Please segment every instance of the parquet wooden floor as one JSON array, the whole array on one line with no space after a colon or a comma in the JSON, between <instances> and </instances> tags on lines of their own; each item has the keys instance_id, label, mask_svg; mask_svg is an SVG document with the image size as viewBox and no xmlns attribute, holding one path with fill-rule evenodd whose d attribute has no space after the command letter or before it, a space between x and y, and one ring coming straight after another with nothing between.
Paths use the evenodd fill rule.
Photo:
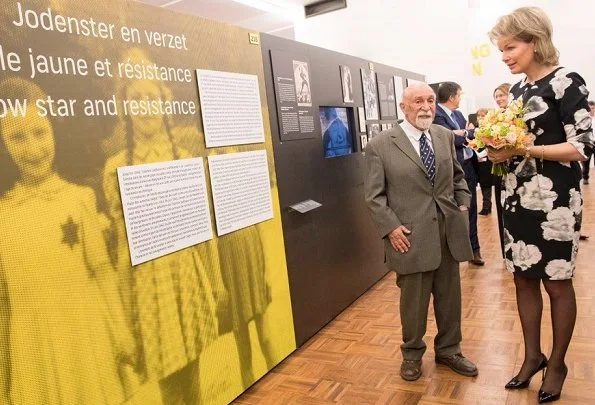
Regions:
<instances>
[{"instance_id":1,"label":"parquet wooden floor","mask_svg":"<svg viewBox=\"0 0 595 405\"><path fill-rule=\"evenodd\" d=\"M483 268L461 264L463 300L463 353L478 364L480 376L473 378L463 377L434 363L433 338L437 330L431 306L425 340L428 346L423 363L423 376L417 382L405 382L399 377L401 333L397 306L399 291L395 284L395 275L390 273L297 351L264 377L234 403L243 405L262 404L420 404L505 404L510 405L535 404L541 378L534 378L528 390L507 391L502 387L518 370L523 359L521 326L517 315L512 275L505 270L500 255L495 210L489 217L479 217L479 230L483 256L487 263ZM595 184L584 186L585 209L582 232L592 237L589 241L581 242L575 285L578 303L578 320L567 357L569 372L559 404L595 404L595 263ZM542 329L542 349L547 355L551 348L551 327L547 294L543 291L545 305Z\"/></svg>"}]
</instances>

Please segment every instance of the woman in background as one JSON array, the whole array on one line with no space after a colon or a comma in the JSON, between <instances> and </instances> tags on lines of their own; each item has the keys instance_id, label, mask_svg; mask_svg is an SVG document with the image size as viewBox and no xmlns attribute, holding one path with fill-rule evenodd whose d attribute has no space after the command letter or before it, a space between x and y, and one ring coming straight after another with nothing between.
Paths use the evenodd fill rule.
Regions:
<instances>
[{"instance_id":1,"label":"woman in background","mask_svg":"<svg viewBox=\"0 0 595 405\"><path fill-rule=\"evenodd\" d=\"M489 157L495 163L508 161L508 172L504 179L503 219L506 262L508 270L514 273L518 310L523 332L525 356L520 372L505 385L510 389L527 388L533 374L548 367L538 394L538 402L543 403L559 399L564 381L568 373L565 358L573 332L576 316L576 300L572 280L575 270L582 217L582 197L580 189L580 163L592 152L594 140L587 98L588 92L583 78L573 71L558 66L558 52L552 42L552 25L546 14L537 7L522 7L500 18L489 34L502 53L502 59L513 74L523 74L524 78L509 90L513 98L523 100L525 112L524 117L529 133L534 136L534 144L518 150L507 149L489 150ZM553 334L552 350L548 360L541 350L540 334L543 305L540 286L542 282L550 299Z\"/></svg>"},{"instance_id":2,"label":"woman in background","mask_svg":"<svg viewBox=\"0 0 595 405\"><path fill-rule=\"evenodd\" d=\"M503 109L507 107L509 103L509 93L511 85L510 83L503 83L496 87L493 93L493 97L498 107Z\"/></svg>"},{"instance_id":3,"label":"woman in background","mask_svg":"<svg viewBox=\"0 0 595 405\"><path fill-rule=\"evenodd\" d=\"M502 210L502 177L493 175L495 204L496 208L501 250L503 258L505 257L504 242L504 232ZM507 107L509 103L509 93L511 85L508 83L502 83L494 90L493 97L498 107L503 109Z\"/></svg>"},{"instance_id":4,"label":"woman in background","mask_svg":"<svg viewBox=\"0 0 595 405\"><path fill-rule=\"evenodd\" d=\"M478 213L478 215L486 216L491 213L492 204L491 200L492 196L493 176L491 172L492 166L491 162L487 159L487 155L483 150L478 152L479 172L478 181L480 185L482 196L482 208ZM476 111L474 122L471 119L469 120L476 128L479 127L479 120L483 118L487 113L487 108L481 108Z\"/></svg>"}]
</instances>

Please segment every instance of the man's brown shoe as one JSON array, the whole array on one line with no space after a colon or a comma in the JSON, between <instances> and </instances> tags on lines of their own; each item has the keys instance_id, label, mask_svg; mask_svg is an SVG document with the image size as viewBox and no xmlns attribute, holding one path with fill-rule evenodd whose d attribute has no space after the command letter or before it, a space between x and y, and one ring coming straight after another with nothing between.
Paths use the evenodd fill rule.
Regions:
<instances>
[{"instance_id":1,"label":"man's brown shoe","mask_svg":"<svg viewBox=\"0 0 595 405\"><path fill-rule=\"evenodd\" d=\"M436 363L445 365L449 367L454 371L462 375L471 377L478 375L478 370L475 364L470 361L464 357L460 352L451 356L445 357L436 357Z\"/></svg>"},{"instance_id":2,"label":"man's brown shoe","mask_svg":"<svg viewBox=\"0 0 595 405\"><path fill-rule=\"evenodd\" d=\"M473 259L468 262L474 265L481 266L482 266L486 263L485 262L481 256L480 251L481 250L477 250L473 252Z\"/></svg>"},{"instance_id":3,"label":"man's brown shoe","mask_svg":"<svg viewBox=\"0 0 595 405\"><path fill-rule=\"evenodd\" d=\"M421 376L422 372L421 373L422 361L420 360L403 360L401 366L400 370L400 374L403 379L407 381L413 381L417 380Z\"/></svg>"}]
</instances>

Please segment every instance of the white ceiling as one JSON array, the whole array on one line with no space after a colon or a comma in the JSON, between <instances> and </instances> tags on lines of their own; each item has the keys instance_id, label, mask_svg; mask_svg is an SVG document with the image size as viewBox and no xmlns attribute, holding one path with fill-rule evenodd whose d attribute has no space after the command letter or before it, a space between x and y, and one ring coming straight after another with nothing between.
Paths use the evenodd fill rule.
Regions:
<instances>
[{"instance_id":1,"label":"white ceiling","mask_svg":"<svg viewBox=\"0 0 595 405\"><path fill-rule=\"evenodd\" d=\"M205 18L224 22L261 32L273 33L283 31L293 26L296 21L304 18L304 6L317 0L137 0L137 1L189 14L197 15Z\"/></svg>"}]
</instances>

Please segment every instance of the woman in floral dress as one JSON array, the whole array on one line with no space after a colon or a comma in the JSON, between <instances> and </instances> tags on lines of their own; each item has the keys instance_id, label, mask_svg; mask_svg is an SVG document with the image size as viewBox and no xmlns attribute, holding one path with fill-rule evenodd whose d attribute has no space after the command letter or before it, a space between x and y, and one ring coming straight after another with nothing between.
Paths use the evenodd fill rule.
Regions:
<instances>
[{"instance_id":1,"label":"woman in floral dress","mask_svg":"<svg viewBox=\"0 0 595 405\"><path fill-rule=\"evenodd\" d=\"M558 66L558 53L552 42L552 24L543 11L534 7L524 7L500 18L489 34L502 53L502 58L513 74L524 73L525 77L510 89L514 99L522 98L526 109L524 119L534 139L534 145L518 150L489 151L492 162L509 161L508 172L504 179L504 198L503 213L506 268L513 273L516 287L518 309L523 331L525 347L525 358L519 374L507 384L506 388L527 388L529 380L535 373L547 366L547 372L538 396L539 403L558 399L568 370L563 361L572 335L576 316L576 301L571 278L574 274L582 216L581 175L579 161L585 160L593 148L593 137L587 99L588 92L584 80L576 73ZM540 352L540 329L543 304L540 289L541 281L550 298L554 341L549 360Z\"/></svg>"}]
</instances>

